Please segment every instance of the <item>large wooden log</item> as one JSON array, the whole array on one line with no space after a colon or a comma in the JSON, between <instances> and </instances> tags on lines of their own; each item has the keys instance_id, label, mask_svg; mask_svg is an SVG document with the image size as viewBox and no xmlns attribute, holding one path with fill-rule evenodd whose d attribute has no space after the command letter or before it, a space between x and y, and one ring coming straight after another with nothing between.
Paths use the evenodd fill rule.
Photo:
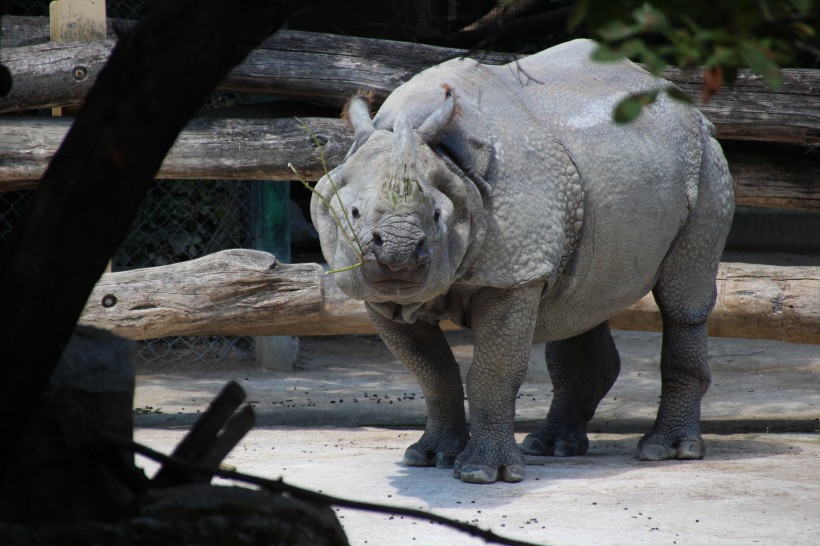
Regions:
<instances>
[{"instance_id":1,"label":"large wooden log","mask_svg":"<svg viewBox=\"0 0 820 546\"><path fill-rule=\"evenodd\" d=\"M324 174L318 151L308 133L298 121L292 118L205 118L193 120L180 135L157 173L158 179L223 179L290 180L294 177L287 164L292 162L308 180L316 180ZM774 146L762 143L726 141L724 147L734 177L736 200L741 205L764 206L820 212L820 151L792 145ZM10 118L0 121L0 192L35 187L54 151L62 140L71 122L65 119L30 118ZM323 118L304 118L305 123L323 144L328 169L332 169L341 161L352 142L352 132L342 120Z\"/></svg>"},{"instance_id":2,"label":"large wooden log","mask_svg":"<svg viewBox=\"0 0 820 546\"><path fill-rule=\"evenodd\" d=\"M109 330L132 339L145 339L173 335L324 335L374 332L363 305L346 297L318 264L279 264L271 254L249 250L228 250L187 262L165 266L103 275L88 301L80 322ZM709 322L710 335L774 339L793 342L820 343L820 267L780 267L723 263L718 278L719 300ZM660 330L660 316L649 295L613 319L612 326L625 329ZM454 329L449 322L444 329Z\"/></svg>"},{"instance_id":3,"label":"large wooden log","mask_svg":"<svg viewBox=\"0 0 820 546\"><path fill-rule=\"evenodd\" d=\"M293 180L294 176L287 163L293 163L308 180L318 180L324 173L319 152L308 131L295 118L199 118L190 122L177 139L156 175L160 179L233 179L256 180ZM35 186L70 127L70 120L63 118L15 118L0 118L0 192ZM304 118L303 122L317 137L322 144L328 168L332 168L340 162L353 142L352 133L343 120L326 118Z\"/></svg>"},{"instance_id":4,"label":"large wooden log","mask_svg":"<svg viewBox=\"0 0 820 546\"><path fill-rule=\"evenodd\" d=\"M281 264L270 254L258 251L238 249L219 252L194 260L170 265L103 275L90 297L80 322L97 325L133 339L147 339L172 335L315 335L374 332L362 304L345 297L319 264Z\"/></svg>"},{"instance_id":5,"label":"large wooden log","mask_svg":"<svg viewBox=\"0 0 820 546\"><path fill-rule=\"evenodd\" d=\"M720 337L757 338L794 342L820 344L820 267L802 266L783 267L736 263L721 263L717 279L718 295L716 305L708 321L709 335ZM610 321L610 325L614 328L649 331L661 331L661 318L653 297L649 294Z\"/></svg>"},{"instance_id":6,"label":"large wooden log","mask_svg":"<svg viewBox=\"0 0 820 546\"><path fill-rule=\"evenodd\" d=\"M258 47L222 81L218 89L254 94L285 96L317 103L341 106L350 95L360 88L371 89L379 99L424 68L466 54L466 50L398 42L294 31L281 31ZM718 128L718 137L742 140L776 141L803 144L820 144L820 70L785 69L783 86L775 91L769 90L760 78L742 69L734 85L722 88L702 110ZM28 109L79 104L106 58L105 51L114 47L111 40L60 45L42 44L3 49L1 58L14 75L15 85L8 97L0 99L0 113ZM697 97L702 76L699 70L683 71L670 68L663 75ZM510 54L479 52L474 55L484 63L504 63L516 58Z\"/></svg>"},{"instance_id":7,"label":"large wooden log","mask_svg":"<svg viewBox=\"0 0 820 546\"><path fill-rule=\"evenodd\" d=\"M743 205L820 212L820 148L776 143L725 140L721 143L728 162L733 179L736 204Z\"/></svg>"},{"instance_id":8,"label":"large wooden log","mask_svg":"<svg viewBox=\"0 0 820 546\"><path fill-rule=\"evenodd\" d=\"M703 113L716 125L718 139L745 140L820 145L820 70L800 69L783 69L783 84L776 90L769 89L761 77L746 70L740 70L736 81L731 85L725 85L705 104L697 104ZM700 96L704 73L699 69L683 71L669 66L662 75L680 87L697 101Z\"/></svg>"}]
</instances>

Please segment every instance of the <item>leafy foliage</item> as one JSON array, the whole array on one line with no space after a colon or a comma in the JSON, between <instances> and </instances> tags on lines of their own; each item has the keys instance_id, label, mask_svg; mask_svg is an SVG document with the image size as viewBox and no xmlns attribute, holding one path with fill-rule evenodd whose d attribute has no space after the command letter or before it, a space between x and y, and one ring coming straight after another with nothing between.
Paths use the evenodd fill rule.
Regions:
<instances>
[{"instance_id":1,"label":"leafy foliage","mask_svg":"<svg viewBox=\"0 0 820 546\"><path fill-rule=\"evenodd\" d=\"M817 30L820 26L820 14L814 0L693 0L685 2L674 0L655 0L649 3L638 0L579 0L568 24L572 30L585 26L589 34L600 41L601 45L594 55L597 60L609 61L627 57L643 64L656 75L668 64L684 68L701 66L705 69L701 100L706 101L725 83L733 83L739 69L747 67L760 76L774 90L783 83L781 67L796 64L801 55L820 57L820 48L817 44ZM653 102L658 95L659 88L631 96L618 105L615 115L617 121L626 122L638 116L642 107ZM669 87L662 89L675 99L688 100L678 88Z\"/></svg>"}]
</instances>

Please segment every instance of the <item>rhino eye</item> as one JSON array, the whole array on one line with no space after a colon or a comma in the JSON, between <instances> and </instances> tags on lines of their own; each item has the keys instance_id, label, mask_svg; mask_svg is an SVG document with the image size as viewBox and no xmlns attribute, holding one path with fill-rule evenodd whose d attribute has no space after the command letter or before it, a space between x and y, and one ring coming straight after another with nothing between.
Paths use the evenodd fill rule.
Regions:
<instances>
[{"instance_id":1,"label":"rhino eye","mask_svg":"<svg viewBox=\"0 0 820 546\"><path fill-rule=\"evenodd\" d=\"M351 215L352 215L354 219L358 219L360 216L360 212L358 208L356 207L352 207L351 211Z\"/></svg>"},{"instance_id":2,"label":"rhino eye","mask_svg":"<svg viewBox=\"0 0 820 546\"><path fill-rule=\"evenodd\" d=\"M440 218L441 214L441 212L439 208L435 209L433 219L436 222L438 222Z\"/></svg>"}]
</instances>

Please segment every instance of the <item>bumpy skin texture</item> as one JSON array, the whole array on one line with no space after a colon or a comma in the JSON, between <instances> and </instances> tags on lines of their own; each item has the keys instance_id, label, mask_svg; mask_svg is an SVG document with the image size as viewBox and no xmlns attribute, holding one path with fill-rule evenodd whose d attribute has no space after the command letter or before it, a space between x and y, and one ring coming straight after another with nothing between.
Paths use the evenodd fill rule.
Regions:
<instances>
[{"instance_id":1,"label":"bumpy skin texture","mask_svg":"<svg viewBox=\"0 0 820 546\"><path fill-rule=\"evenodd\" d=\"M453 467L454 475L466 482L520 481L524 474L522 453L577 456L588 451L586 425L619 373L619 357L605 321L652 290L663 315L662 390L657 420L638 446L640 460L701 458L705 451L699 430L700 402L709 384L705 321L714 304L717 266L733 212L731 177L710 123L695 109L670 100L663 94L633 123L618 126L611 121L612 107L628 94L667 84L626 61L601 65L588 60L594 43L579 39L505 66L486 66L467 59L450 61L422 72L390 95L372 122L360 98L351 101L350 112L357 139L346 160L318 183L311 210L328 264L336 270L363 263L334 276L349 296L365 301L375 325L389 348L415 372L427 400L429 422L421 439L406 450L404 461L409 466ZM544 341L555 394L544 425L517 447L513 434L516 394L525 373L532 341ZM474 330L476 351L467 379L470 425L467 429L459 369L437 324L446 318Z\"/></svg>"}]
</instances>

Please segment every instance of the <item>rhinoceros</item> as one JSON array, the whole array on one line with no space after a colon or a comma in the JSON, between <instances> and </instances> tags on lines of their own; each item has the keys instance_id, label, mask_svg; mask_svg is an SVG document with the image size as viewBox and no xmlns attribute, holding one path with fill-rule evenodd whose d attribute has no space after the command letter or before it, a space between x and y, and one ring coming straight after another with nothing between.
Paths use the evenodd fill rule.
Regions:
<instances>
[{"instance_id":1,"label":"rhinoceros","mask_svg":"<svg viewBox=\"0 0 820 546\"><path fill-rule=\"evenodd\" d=\"M310 207L324 255L342 292L364 303L379 334L391 351L413 371L426 398L427 418L424 434L404 453L404 465L453 468L454 476L471 483L514 482L524 479L524 454L571 456L588 452L586 425L619 373L620 360L606 320L652 291L663 319L661 403L653 426L639 441L637 455L640 460L699 459L706 453L699 426L701 400L709 385L706 320L716 300L716 273L734 209L731 177L712 124L695 108L662 94L630 124L613 123L613 108L627 95L669 85L627 60L605 64L589 60L596 43L577 39L503 66L489 66L464 57L426 69L391 93L372 120L367 96L355 96L347 105L356 140L343 162L318 182ZM525 374L533 342L546 342L546 359L554 393L544 424L517 445L514 436L515 399ZM463 386L457 363L438 323L447 319L474 332L475 353L465 382L471 424L466 424Z\"/></svg>"}]
</instances>

